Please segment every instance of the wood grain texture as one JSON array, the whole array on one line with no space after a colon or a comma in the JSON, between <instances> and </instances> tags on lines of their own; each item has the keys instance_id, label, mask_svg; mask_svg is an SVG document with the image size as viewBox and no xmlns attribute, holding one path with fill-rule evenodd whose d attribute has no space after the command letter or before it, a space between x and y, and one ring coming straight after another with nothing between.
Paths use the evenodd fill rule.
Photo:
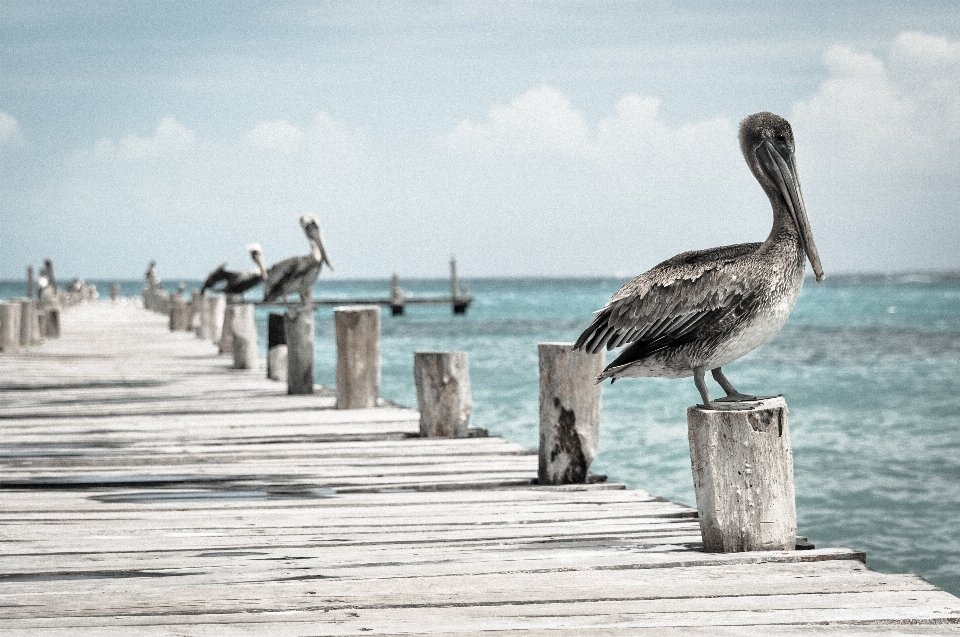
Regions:
<instances>
[{"instance_id":1,"label":"wood grain texture","mask_svg":"<svg viewBox=\"0 0 960 637\"><path fill-rule=\"evenodd\" d=\"M334 316L337 352L336 375L337 409L371 408L376 405L379 394L381 368L380 349L380 309L376 306L335 307Z\"/></svg>"},{"instance_id":2,"label":"wood grain texture","mask_svg":"<svg viewBox=\"0 0 960 637\"><path fill-rule=\"evenodd\" d=\"M499 438L419 438L419 412L390 404L365 409L336 410L336 392L319 386L312 395L291 396L257 370L234 369L213 343L167 329L167 317L143 311L138 303L120 298L115 302L81 304L64 312L63 338L0 359L0 636L239 635L457 635L510 636L959 634L960 601L917 576L881 574L867 567L862 552L839 548L741 553L704 553L696 510L615 484L536 486L537 454Z\"/></svg>"},{"instance_id":3,"label":"wood grain texture","mask_svg":"<svg viewBox=\"0 0 960 637\"><path fill-rule=\"evenodd\" d=\"M468 353L461 351L453 352L415 352L413 371L420 414L420 437L444 437L463 438L468 435L469 423L473 405L470 384Z\"/></svg>"},{"instance_id":4,"label":"wood grain texture","mask_svg":"<svg viewBox=\"0 0 960 637\"><path fill-rule=\"evenodd\" d=\"M787 408L783 398L766 399L760 406L751 409L715 411L696 406L688 408L688 430L694 485L705 550L721 552L789 549L796 545L796 515L794 489L792 450L790 443Z\"/></svg>"}]
</instances>

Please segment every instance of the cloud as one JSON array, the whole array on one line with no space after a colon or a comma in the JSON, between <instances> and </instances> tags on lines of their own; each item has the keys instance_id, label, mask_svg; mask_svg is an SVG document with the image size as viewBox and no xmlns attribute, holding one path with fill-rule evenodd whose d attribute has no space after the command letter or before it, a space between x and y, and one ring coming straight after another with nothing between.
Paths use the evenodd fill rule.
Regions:
<instances>
[{"instance_id":1,"label":"cloud","mask_svg":"<svg viewBox=\"0 0 960 637\"><path fill-rule=\"evenodd\" d=\"M21 134L17 120L12 116L6 112L0 111L0 146L14 143L19 140Z\"/></svg>"},{"instance_id":2,"label":"cloud","mask_svg":"<svg viewBox=\"0 0 960 637\"><path fill-rule=\"evenodd\" d=\"M99 157L107 159L114 157L129 161L136 161L178 154L191 150L195 143L195 133L171 117L164 117L151 137L142 137L130 135L117 142L109 139L102 140L95 145L94 154Z\"/></svg>"},{"instance_id":3,"label":"cloud","mask_svg":"<svg viewBox=\"0 0 960 637\"><path fill-rule=\"evenodd\" d=\"M262 122L247 134L246 138L253 145L272 150L278 150L289 153L294 152L299 149L303 141L303 133L296 127L283 120L267 122Z\"/></svg>"}]
</instances>

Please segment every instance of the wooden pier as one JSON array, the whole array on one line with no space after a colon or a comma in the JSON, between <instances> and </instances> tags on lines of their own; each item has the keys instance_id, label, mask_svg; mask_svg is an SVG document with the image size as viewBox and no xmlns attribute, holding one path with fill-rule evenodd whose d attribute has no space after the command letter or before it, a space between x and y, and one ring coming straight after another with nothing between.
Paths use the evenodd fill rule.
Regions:
<instances>
[{"instance_id":1,"label":"wooden pier","mask_svg":"<svg viewBox=\"0 0 960 637\"><path fill-rule=\"evenodd\" d=\"M236 370L210 341L168 329L168 317L144 311L137 300L81 304L64 312L60 338L23 352L0 355L0 636L47 635L527 635L531 636L959 634L960 600L914 575L884 575L865 566L863 553L843 548L722 554L703 553L696 511L618 484L537 487L537 454L499 438L419 438L418 412L385 402L370 409L334 409L334 392L320 388L312 395L287 395L285 384L266 380L262 369Z\"/></svg>"}]
</instances>

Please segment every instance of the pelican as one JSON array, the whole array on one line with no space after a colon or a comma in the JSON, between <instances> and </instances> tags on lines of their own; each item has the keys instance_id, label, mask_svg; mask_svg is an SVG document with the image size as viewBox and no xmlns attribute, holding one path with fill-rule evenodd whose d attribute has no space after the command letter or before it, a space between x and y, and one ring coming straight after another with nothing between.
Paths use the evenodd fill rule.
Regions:
<instances>
[{"instance_id":1,"label":"pelican","mask_svg":"<svg viewBox=\"0 0 960 637\"><path fill-rule=\"evenodd\" d=\"M226 270L227 263L225 262L209 274L201 290L201 294L208 289L214 289L229 295L241 294L261 283L266 279L267 274L263 259L261 244L254 243L246 246L253 260L258 266L257 270L235 271ZM220 282L224 282L222 286L216 287Z\"/></svg>"},{"instance_id":2,"label":"pelican","mask_svg":"<svg viewBox=\"0 0 960 637\"><path fill-rule=\"evenodd\" d=\"M624 285L596 315L592 323L580 336L573 347L593 353L628 344L597 378L598 384L607 378L640 377L684 378L692 375L705 407L718 408L717 402L740 402L760 399L738 392L722 372L721 367L738 359L773 337L786 322L802 287L807 258L819 282L825 279L811 230L796 168L794 136L788 121L772 113L761 112L746 117L739 126L739 145L750 169L771 202L774 226L763 243L749 243L685 252L663 262ZM727 395L713 402L704 379L708 369Z\"/></svg>"},{"instance_id":3,"label":"pelican","mask_svg":"<svg viewBox=\"0 0 960 637\"><path fill-rule=\"evenodd\" d=\"M312 298L312 288L324 263L330 270L334 270L326 251L317 218L312 214L305 214L300 217L299 221L311 245L311 253L304 256L286 258L270 267L264 284L264 301L268 302L284 299L290 294L298 293L304 302Z\"/></svg>"}]
</instances>

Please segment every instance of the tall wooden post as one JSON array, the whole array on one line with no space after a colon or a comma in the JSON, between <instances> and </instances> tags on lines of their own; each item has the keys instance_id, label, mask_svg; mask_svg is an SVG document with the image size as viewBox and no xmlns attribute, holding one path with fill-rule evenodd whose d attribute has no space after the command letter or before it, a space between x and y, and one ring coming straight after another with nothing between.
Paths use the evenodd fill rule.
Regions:
<instances>
[{"instance_id":1,"label":"tall wooden post","mask_svg":"<svg viewBox=\"0 0 960 637\"><path fill-rule=\"evenodd\" d=\"M786 402L780 397L765 400L751 409L706 409L696 406L687 408L688 430L694 484L704 549L709 552L728 552L795 549L796 543L796 515L794 491L792 452L789 436Z\"/></svg>"},{"instance_id":2,"label":"tall wooden post","mask_svg":"<svg viewBox=\"0 0 960 637\"><path fill-rule=\"evenodd\" d=\"M196 330L196 336L203 340L210 340L211 336L211 321L210 306L209 302L210 298L205 293L198 296L198 307L199 319Z\"/></svg>"},{"instance_id":3,"label":"tall wooden post","mask_svg":"<svg viewBox=\"0 0 960 637\"><path fill-rule=\"evenodd\" d=\"M169 327L171 331L190 331L190 309L188 304L184 298L178 295L171 297L170 304Z\"/></svg>"},{"instance_id":4,"label":"tall wooden post","mask_svg":"<svg viewBox=\"0 0 960 637\"><path fill-rule=\"evenodd\" d=\"M27 298L31 300L35 299L35 288L34 271L33 266L27 266L26 292Z\"/></svg>"},{"instance_id":5,"label":"tall wooden post","mask_svg":"<svg viewBox=\"0 0 960 637\"><path fill-rule=\"evenodd\" d=\"M120 285L114 282L111 286L110 295L111 301L115 302L120 296Z\"/></svg>"},{"instance_id":6,"label":"tall wooden post","mask_svg":"<svg viewBox=\"0 0 960 637\"><path fill-rule=\"evenodd\" d=\"M44 314L44 338L59 338L61 333L60 326L60 310L56 307L47 307L42 310Z\"/></svg>"},{"instance_id":7,"label":"tall wooden post","mask_svg":"<svg viewBox=\"0 0 960 637\"><path fill-rule=\"evenodd\" d=\"M460 438L468 436L469 422L472 409L472 400L469 375L468 354L462 350L452 352L414 352L414 373L420 417L420 437L449 437Z\"/></svg>"},{"instance_id":8,"label":"tall wooden post","mask_svg":"<svg viewBox=\"0 0 960 637\"><path fill-rule=\"evenodd\" d=\"M20 326L20 344L23 349L29 347L34 344L35 337L33 333L34 327L36 323L36 304L34 300L29 298L20 300L21 309Z\"/></svg>"},{"instance_id":9,"label":"tall wooden post","mask_svg":"<svg viewBox=\"0 0 960 637\"><path fill-rule=\"evenodd\" d=\"M595 383L595 378L603 369L604 358L602 354L590 354L572 350L573 343L540 343L538 347L540 378L539 483L553 485L586 482L590 465L595 457L598 443L601 396L601 386Z\"/></svg>"},{"instance_id":10,"label":"tall wooden post","mask_svg":"<svg viewBox=\"0 0 960 637\"><path fill-rule=\"evenodd\" d=\"M380 308L376 306L335 307L334 313L337 350L336 381L337 400L336 409L351 409L375 407L379 391L381 369L380 348Z\"/></svg>"},{"instance_id":11,"label":"tall wooden post","mask_svg":"<svg viewBox=\"0 0 960 637\"><path fill-rule=\"evenodd\" d=\"M218 345L221 339L222 333L223 318L225 311L226 301L224 296L212 296L207 298L208 336L213 343Z\"/></svg>"},{"instance_id":12,"label":"tall wooden post","mask_svg":"<svg viewBox=\"0 0 960 637\"><path fill-rule=\"evenodd\" d=\"M11 301L0 301L0 351L7 353L19 352L20 348L20 333L21 307L19 302Z\"/></svg>"},{"instance_id":13,"label":"tall wooden post","mask_svg":"<svg viewBox=\"0 0 960 637\"><path fill-rule=\"evenodd\" d=\"M255 320L255 307L251 302L233 305L233 318L232 323L234 368L241 369L255 369L258 358L258 351L257 334Z\"/></svg>"},{"instance_id":14,"label":"tall wooden post","mask_svg":"<svg viewBox=\"0 0 960 637\"><path fill-rule=\"evenodd\" d=\"M190 330L196 332L200 319L200 314L202 302L202 297L199 290L191 290L190 313Z\"/></svg>"},{"instance_id":15,"label":"tall wooden post","mask_svg":"<svg viewBox=\"0 0 960 637\"><path fill-rule=\"evenodd\" d=\"M312 394L314 391L314 311L311 303L305 303L301 306L288 308L283 320L285 345L277 346L277 357L281 357L282 348L286 348L286 377L289 395Z\"/></svg>"},{"instance_id":16,"label":"tall wooden post","mask_svg":"<svg viewBox=\"0 0 960 637\"><path fill-rule=\"evenodd\" d=\"M233 354L233 314L235 305L235 301L229 301L226 306L224 312L219 349L219 354Z\"/></svg>"},{"instance_id":17,"label":"tall wooden post","mask_svg":"<svg viewBox=\"0 0 960 637\"><path fill-rule=\"evenodd\" d=\"M272 312L267 315L267 378L273 380L287 381L287 358L285 314Z\"/></svg>"}]
</instances>

